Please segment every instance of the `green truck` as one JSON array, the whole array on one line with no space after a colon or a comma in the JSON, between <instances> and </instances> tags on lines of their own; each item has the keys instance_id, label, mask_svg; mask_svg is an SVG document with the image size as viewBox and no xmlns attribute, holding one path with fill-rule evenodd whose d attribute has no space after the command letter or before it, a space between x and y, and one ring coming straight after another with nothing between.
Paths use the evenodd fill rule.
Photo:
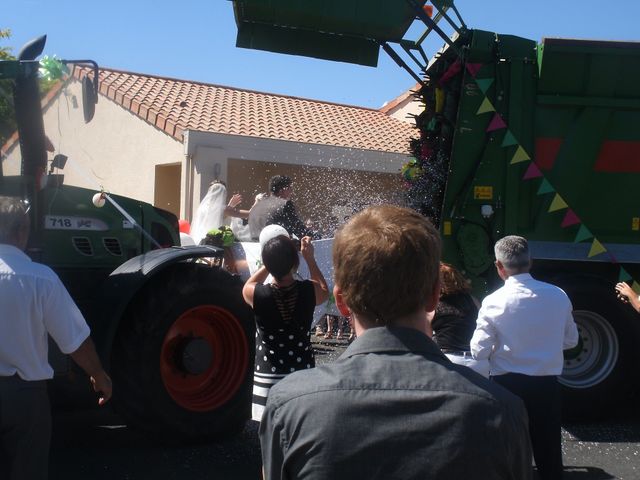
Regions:
<instances>
[{"instance_id":1,"label":"green truck","mask_svg":"<svg viewBox=\"0 0 640 480\"><path fill-rule=\"evenodd\" d=\"M17 196L29 202L32 227L27 253L32 259L50 266L59 276L87 319L100 356L114 383L113 404L129 424L153 433L155 437L174 442L216 439L241 429L250 415L255 327L252 313L241 297L242 280L223 269L197 260L222 258L224 249L206 246L180 247L177 217L172 214L136 200L66 185L61 170L66 162L63 153L48 160L39 88L38 71L41 65L36 59L43 50L46 40L44 36L25 46L16 60L0 61L0 81L4 91L12 92L21 153L21 171L19 175L4 174L0 161L0 195ZM51 342L48 355L56 376L48 386L54 407L75 409L95 405L95 397L79 368ZM98 67L93 61L69 61L63 63L82 65L93 72L83 78L82 93L85 122L91 120L97 99L98 85ZM3 118L3 126L12 125L13 118Z\"/></svg>"},{"instance_id":2,"label":"green truck","mask_svg":"<svg viewBox=\"0 0 640 480\"><path fill-rule=\"evenodd\" d=\"M614 286L620 280L640 287L640 201L634 191L640 180L640 94L636 85L640 70L640 43L587 40L546 39L539 43L524 38L468 28L451 0L426 2L413 0L338 0L321 2L233 0L238 33L237 46L375 66L381 48L421 84L416 94L425 108L416 118L419 138L410 141L413 157L401 171L407 182L407 202L426 215L439 227L444 245L443 259L458 266L472 280L477 293L488 293L500 284L493 265L493 243L504 235L517 234L529 239L534 259L533 276L561 286L571 298L580 335L579 346L565 352L565 367L561 379L565 392L565 413L574 416L603 415L632 396L639 386L634 344L640 340L640 316L616 298ZM436 34L445 42L443 48L429 60L422 47L425 37ZM416 41L403 38L416 18L424 23L427 29Z\"/></svg>"}]
</instances>

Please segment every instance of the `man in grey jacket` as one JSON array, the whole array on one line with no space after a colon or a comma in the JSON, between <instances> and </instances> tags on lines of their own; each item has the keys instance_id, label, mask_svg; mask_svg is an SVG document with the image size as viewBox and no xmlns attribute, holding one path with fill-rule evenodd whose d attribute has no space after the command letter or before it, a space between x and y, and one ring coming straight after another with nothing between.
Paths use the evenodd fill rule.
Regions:
<instances>
[{"instance_id":1,"label":"man in grey jacket","mask_svg":"<svg viewBox=\"0 0 640 480\"><path fill-rule=\"evenodd\" d=\"M440 242L438 233L427 219L412 210L390 206L371 207L354 216L335 237L333 256L335 278L334 297L341 314L351 317L358 337L336 362L305 371L293 373L271 388L259 432L266 480L293 479L437 479L530 480L532 472L526 413L522 402L515 396L466 367L451 363L431 340L430 313L435 309L440 294L439 277Z\"/></svg>"},{"instance_id":2,"label":"man in grey jacket","mask_svg":"<svg viewBox=\"0 0 640 480\"><path fill-rule=\"evenodd\" d=\"M252 208L249 214L248 221L251 237L254 239L258 239L260 233L265 226L275 224L279 225L286 229L290 236L295 236L300 239L307 235L313 239L318 239L319 235L306 227L299 217L293 201L291 200L292 192L292 181L290 177L282 175L276 175L270 178L269 187L270 195L266 196L257 202Z\"/></svg>"}]
</instances>

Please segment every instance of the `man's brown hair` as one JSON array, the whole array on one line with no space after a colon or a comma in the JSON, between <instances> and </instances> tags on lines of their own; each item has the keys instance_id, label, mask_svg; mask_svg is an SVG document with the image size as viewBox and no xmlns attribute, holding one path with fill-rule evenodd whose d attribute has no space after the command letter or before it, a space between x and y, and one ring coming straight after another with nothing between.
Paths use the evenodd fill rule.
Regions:
<instances>
[{"instance_id":1,"label":"man's brown hair","mask_svg":"<svg viewBox=\"0 0 640 480\"><path fill-rule=\"evenodd\" d=\"M375 325L392 325L394 320L424 308L438 283L440 255L441 249L439 235L429 220L413 210L389 205L369 207L353 217L336 235L333 247L333 258L335 283L341 290L343 301L353 312Z\"/></svg>"}]
</instances>

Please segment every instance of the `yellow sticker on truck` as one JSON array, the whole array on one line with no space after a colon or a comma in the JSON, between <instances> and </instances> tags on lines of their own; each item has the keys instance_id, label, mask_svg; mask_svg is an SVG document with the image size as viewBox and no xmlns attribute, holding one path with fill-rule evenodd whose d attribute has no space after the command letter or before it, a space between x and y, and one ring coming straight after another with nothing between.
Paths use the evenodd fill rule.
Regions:
<instances>
[{"instance_id":1,"label":"yellow sticker on truck","mask_svg":"<svg viewBox=\"0 0 640 480\"><path fill-rule=\"evenodd\" d=\"M632 219L632 230L637 231L639 231L640 229L640 217L635 217L633 218Z\"/></svg>"},{"instance_id":2,"label":"yellow sticker on truck","mask_svg":"<svg viewBox=\"0 0 640 480\"><path fill-rule=\"evenodd\" d=\"M493 186L474 186L474 199L481 200L493 200Z\"/></svg>"}]
</instances>

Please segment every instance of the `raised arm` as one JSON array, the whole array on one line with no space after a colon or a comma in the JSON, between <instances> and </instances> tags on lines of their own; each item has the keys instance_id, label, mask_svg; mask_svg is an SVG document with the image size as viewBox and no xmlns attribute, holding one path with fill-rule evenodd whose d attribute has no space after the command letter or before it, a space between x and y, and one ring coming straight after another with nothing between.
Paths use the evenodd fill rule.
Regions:
<instances>
[{"instance_id":1,"label":"raised arm","mask_svg":"<svg viewBox=\"0 0 640 480\"><path fill-rule=\"evenodd\" d=\"M478 313L478 318L476 322L476 328L470 342L470 348L473 358L478 359L488 359L492 354L494 347L497 343L497 333L491 322L489 316L486 314L488 307L483 303Z\"/></svg>"},{"instance_id":2,"label":"raised arm","mask_svg":"<svg viewBox=\"0 0 640 480\"><path fill-rule=\"evenodd\" d=\"M234 217L247 219L249 216L250 210L238 209L239 205L242 201L242 196L239 194L234 194L229 201L227 205L224 210L224 215L230 217Z\"/></svg>"},{"instance_id":3,"label":"raised arm","mask_svg":"<svg viewBox=\"0 0 640 480\"><path fill-rule=\"evenodd\" d=\"M309 269L311 280L314 284L314 288L316 301L316 305L319 305L323 303L328 299L329 295L327 284L324 276L318 266L314 256L314 248L310 237L306 236L301 239L301 253L307 264Z\"/></svg>"},{"instance_id":4,"label":"raised arm","mask_svg":"<svg viewBox=\"0 0 640 480\"><path fill-rule=\"evenodd\" d=\"M619 282L615 287L618 297L622 302L628 303L640 314L640 298L636 292L625 282Z\"/></svg>"},{"instance_id":5,"label":"raised arm","mask_svg":"<svg viewBox=\"0 0 640 480\"><path fill-rule=\"evenodd\" d=\"M255 288L257 284L262 284L267 278L269 274L266 267L262 266L248 279L243 288L242 294L244 299L247 304L253 307Z\"/></svg>"}]
</instances>

